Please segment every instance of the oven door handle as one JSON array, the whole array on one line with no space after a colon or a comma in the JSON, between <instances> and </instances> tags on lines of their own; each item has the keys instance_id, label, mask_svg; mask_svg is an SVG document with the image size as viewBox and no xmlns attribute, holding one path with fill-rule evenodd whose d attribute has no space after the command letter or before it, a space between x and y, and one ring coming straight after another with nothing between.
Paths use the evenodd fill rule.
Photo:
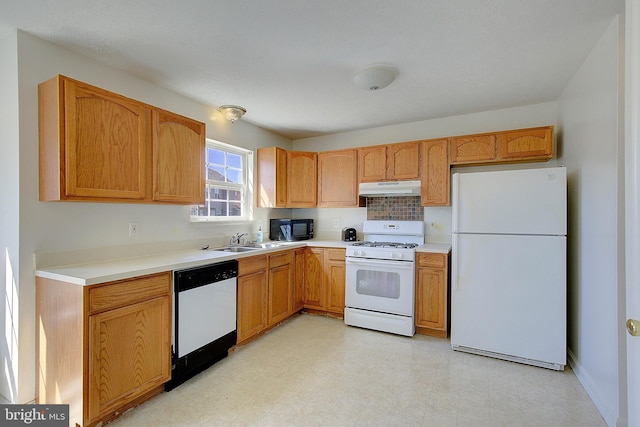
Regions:
<instances>
[{"instance_id":1,"label":"oven door handle","mask_svg":"<svg viewBox=\"0 0 640 427\"><path fill-rule=\"evenodd\" d=\"M397 261L377 260L373 260L358 258L356 259L347 257L346 262L347 265L357 266L361 266L382 267L382 266L395 268L396 269L401 269L414 270L414 261Z\"/></svg>"}]
</instances>

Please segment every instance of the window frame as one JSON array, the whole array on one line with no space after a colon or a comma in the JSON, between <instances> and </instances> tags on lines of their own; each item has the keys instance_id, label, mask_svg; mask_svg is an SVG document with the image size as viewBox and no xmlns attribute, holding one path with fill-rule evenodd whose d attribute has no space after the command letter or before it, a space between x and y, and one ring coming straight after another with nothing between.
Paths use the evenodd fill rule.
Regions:
<instances>
[{"instance_id":1,"label":"window frame","mask_svg":"<svg viewBox=\"0 0 640 427\"><path fill-rule=\"evenodd\" d=\"M205 198L204 205L191 205L189 211L189 218L190 222L200 223L205 222L223 222L227 223L236 222L245 222L252 221L253 217L253 179L254 157L253 151L208 138L205 138L205 162L202 166L205 179ZM242 164L242 178L243 184L232 183L209 180L207 176L207 150L211 148L240 156ZM244 216L228 216L228 208L226 216L193 216L192 211L201 207L211 203L209 196L209 191L211 186L226 188L227 190L242 191L242 208Z\"/></svg>"}]
</instances>

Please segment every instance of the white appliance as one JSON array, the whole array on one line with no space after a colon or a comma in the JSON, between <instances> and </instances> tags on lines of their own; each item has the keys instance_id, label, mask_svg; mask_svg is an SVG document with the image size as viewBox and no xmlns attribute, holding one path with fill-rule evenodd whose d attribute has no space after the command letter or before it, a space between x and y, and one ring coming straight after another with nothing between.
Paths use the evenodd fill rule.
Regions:
<instances>
[{"instance_id":1,"label":"white appliance","mask_svg":"<svg viewBox=\"0 0 640 427\"><path fill-rule=\"evenodd\" d=\"M566 363L566 236L567 224L566 171L564 167L453 174L452 191L453 218L451 314L451 344L453 349L562 371Z\"/></svg>"},{"instance_id":2,"label":"white appliance","mask_svg":"<svg viewBox=\"0 0 640 427\"><path fill-rule=\"evenodd\" d=\"M172 367L171 380L165 384L165 390L171 390L226 356L230 348L236 344L237 334L237 286L238 264L236 259L198 267L174 271L174 277L172 339Z\"/></svg>"},{"instance_id":3,"label":"white appliance","mask_svg":"<svg viewBox=\"0 0 640 427\"><path fill-rule=\"evenodd\" d=\"M424 223L420 221L402 221L371 220L363 222L364 242L355 242L346 248L346 257L345 324L365 328L409 336L413 336L415 332L414 310L415 302L415 248L424 242Z\"/></svg>"}]
</instances>

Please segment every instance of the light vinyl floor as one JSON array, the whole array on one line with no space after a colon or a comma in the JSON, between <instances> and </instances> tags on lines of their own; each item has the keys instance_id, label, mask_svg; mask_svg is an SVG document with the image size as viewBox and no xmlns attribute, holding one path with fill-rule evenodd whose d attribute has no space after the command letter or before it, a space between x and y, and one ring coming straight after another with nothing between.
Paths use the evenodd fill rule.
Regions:
<instances>
[{"instance_id":1,"label":"light vinyl floor","mask_svg":"<svg viewBox=\"0 0 640 427\"><path fill-rule=\"evenodd\" d=\"M226 358L170 392L165 392L129 411L111 423L109 427L140 426L475 426L571 426L607 426L570 368L560 372L474 355L452 351L449 340L417 335L411 338L346 326L341 320L302 313L254 341L237 349Z\"/></svg>"}]
</instances>

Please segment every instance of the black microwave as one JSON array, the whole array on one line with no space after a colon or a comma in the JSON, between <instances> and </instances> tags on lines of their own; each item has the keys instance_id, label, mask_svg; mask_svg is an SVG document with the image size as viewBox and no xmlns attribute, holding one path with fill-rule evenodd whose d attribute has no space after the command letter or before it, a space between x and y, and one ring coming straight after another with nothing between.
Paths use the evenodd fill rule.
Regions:
<instances>
[{"instance_id":1,"label":"black microwave","mask_svg":"<svg viewBox=\"0 0 640 427\"><path fill-rule=\"evenodd\" d=\"M270 219L270 229L269 240L285 241L292 241L307 240L313 238L314 232L314 223L313 219Z\"/></svg>"}]
</instances>

